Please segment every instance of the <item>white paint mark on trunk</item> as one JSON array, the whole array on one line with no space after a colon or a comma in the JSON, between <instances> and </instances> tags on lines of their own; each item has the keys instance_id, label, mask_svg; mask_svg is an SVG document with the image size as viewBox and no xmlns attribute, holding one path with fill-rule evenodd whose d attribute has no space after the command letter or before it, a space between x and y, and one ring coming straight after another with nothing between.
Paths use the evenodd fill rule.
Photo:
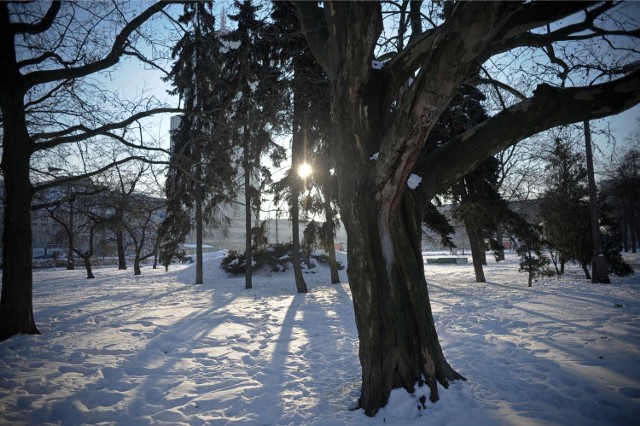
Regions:
<instances>
[{"instance_id":1,"label":"white paint mark on trunk","mask_svg":"<svg viewBox=\"0 0 640 426\"><path fill-rule=\"evenodd\" d=\"M420 183L421 183L422 179L421 177L415 174L411 174L408 179L407 184L409 188L413 190L417 188Z\"/></svg>"}]
</instances>

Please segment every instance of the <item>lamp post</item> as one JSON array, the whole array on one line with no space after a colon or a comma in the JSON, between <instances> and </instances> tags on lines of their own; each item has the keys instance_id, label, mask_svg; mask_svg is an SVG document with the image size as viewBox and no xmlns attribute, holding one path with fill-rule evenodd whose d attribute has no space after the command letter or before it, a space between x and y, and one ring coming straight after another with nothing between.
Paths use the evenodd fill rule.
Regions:
<instances>
[{"instance_id":1,"label":"lamp post","mask_svg":"<svg viewBox=\"0 0 640 426\"><path fill-rule=\"evenodd\" d=\"M584 121L585 145L587 170L589 186L590 208L590 212L592 236L592 272L591 283L609 284L610 280L608 276L608 268L605 257L602 252L598 217L597 198L594 174L592 153L591 134L589 120Z\"/></svg>"},{"instance_id":2,"label":"lamp post","mask_svg":"<svg viewBox=\"0 0 640 426\"><path fill-rule=\"evenodd\" d=\"M598 218L596 189L593 166L591 135L589 120L584 120L585 146L587 169L589 183L590 211L592 234L592 283L598 283L609 284L610 280L608 276L608 266L605 258L602 252ZM626 75L640 68L640 61L634 61L619 68L611 72L611 74L622 74Z\"/></svg>"},{"instance_id":3,"label":"lamp post","mask_svg":"<svg viewBox=\"0 0 640 426\"><path fill-rule=\"evenodd\" d=\"M67 270L73 270L75 269L73 253L74 233L73 227L74 211L74 203L76 196L75 191L71 188L69 196L69 240L68 244L67 265Z\"/></svg>"}]
</instances>

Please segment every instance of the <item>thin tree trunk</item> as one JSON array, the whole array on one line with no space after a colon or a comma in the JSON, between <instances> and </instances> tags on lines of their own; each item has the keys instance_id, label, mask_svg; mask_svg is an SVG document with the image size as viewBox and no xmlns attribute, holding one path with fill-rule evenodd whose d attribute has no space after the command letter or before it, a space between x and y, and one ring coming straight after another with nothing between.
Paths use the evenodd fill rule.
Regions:
<instances>
[{"instance_id":1,"label":"thin tree trunk","mask_svg":"<svg viewBox=\"0 0 640 426\"><path fill-rule=\"evenodd\" d=\"M86 271L87 275L87 279L94 279L95 277L92 272L91 258L90 255L84 255L82 257Z\"/></svg>"},{"instance_id":2,"label":"thin tree trunk","mask_svg":"<svg viewBox=\"0 0 640 426\"><path fill-rule=\"evenodd\" d=\"M88 243L89 247L88 251L79 255L82 257L87 274L87 279L93 279L95 278L92 272L91 258L94 252L93 246L94 248L94 242L95 224L90 227L89 234L89 238Z\"/></svg>"},{"instance_id":3,"label":"thin tree trunk","mask_svg":"<svg viewBox=\"0 0 640 426\"><path fill-rule=\"evenodd\" d=\"M472 259L474 270L475 278L476 282L487 282L483 271L482 262L482 253L481 242L479 242L478 234L477 230L470 225L466 219L465 222L465 226L469 238L469 242L472 254Z\"/></svg>"},{"instance_id":4,"label":"thin tree trunk","mask_svg":"<svg viewBox=\"0 0 640 426\"><path fill-rule=\"evenodd\" d=\"M483 262L481 243L479 240L479 232L469 219L464 214L463 221L467 234L472 255L472 260L476 282L486 282L482 266ZM472 183L475 183L469 179L461 179L459 185L461 189L460 191L461 203L468 203L469 199L469 194L472 190L470 188Z\"/></svg>"},{"instance_id":5,"label":"thin tree trunk","mask_svg":"<svg viewBox=\"0 0 640 426\"><path fill-rule=\"evenodd\" d=\"M496 256L496 260L499 262L500 261L504 261L505 259L505 255L503 243L503 229L502 224L498 223L496 227L496 239L498 244L498 248Z\"/></svg>"},{"instance_id":6,"label":"thin tree trunk","mask_svg":"<svg viewBox=\"0 0 640 426\"><path fill-rule=\"evenodd\" d=\"M292 257L294 274L296 289L298 293L307 293L308 291L301 268L300 244L299 229L299 206L298 193L297 188L292 187L292 196L291 200L292 204L291 208L292 214L292 246L293 253Z\"/></svg>"},{"instance_id":7,"label":"thin tree trunk","mask_svg":"<svg viewBox=\"0 0 640 426\"><path fill-rule=\"evenodd\" d=\"M195 206L196 237L196 265L195 284L203 284L203 258L202 254L203 236L203 198L204 196L201 182L202 178L202 166L200 161L197 161L195 173L196 177Z\"/></svg>"},{"instance_id":8,"label":"thin tree trunk","mask_svg":"<svg viewBox=\"0 0 640 426\"><path fill-rule=\"evenodd\" d=\"M66 268L68 270L75 270L74 258L73 254L74 240L74 200L75 196L73 193L73 189L70 189L71 193L69 195L69 220L68 243L67 265Z\"/></svg>"},{"instance_id":9,"label":"thin tree trunk","mask_svg":"<svg viewBox=\"0 0 640 426\"><path fill-rule=\"evenodd\" d=\"M126 270L127 268L125 252L124 239L122 226L119 226L116 232L116 240L118 259L118 270Z\"/></svg>"},{"instance_id":10,"label":"thin tree trunk","mask_svg":"<svg viewBox=\"0 0 640 426\"><path fill-rule=\"evenodd\" d=\"M586 279L591 280L591 278L592 278L587 266L587 264L581 264L582 269L585 274Z\"/></svg>"},{"instance_id":11,"label":"thin tree trunk","mask_svg":"<svg viewBox=\"0 0 640 426\"><path fill-rule=\"evenodd\" d=\"M335 241L334 237L335 233L334 224L333 212L331 204L330 195L328 190L324 195L324 207L327 230L329 263L330 268L331 284L341 283L338 271L336 259Z\"/></svg>"},{"instance_id":12,"label":"thin tree trunk","mask_svg":"<svg viewBox=\"0 0 640 426\"><path fill-rule=\"evenodd\" d=\"M292 162L291 177L294 181L291 186L292 239L293 261L293 266L296 289L298 293L307 293L308 289L301 270L300 247L299 224L299 178L297 171L300 166L305 160L305 150L306 150L304 138L307 124L306 115L300 92L300 81L301 77L299 60L295 60L294 70L295 76L294 84L296 88L294 92L293 130L292 145Z\"/></svg>"},{"instance_id":13,"label":"thin tree trunk","mask_svg":"<svg viewBox=\"0 0 640 426\"><path fill-rule=\"evenodd\" d=\"M626 215L623 209L620 209L621 213L621 235L624 252L627 253L629 252L628 225L627 222Z\"/></svg>"},{"instance_id":14,"label":"thin tree trunk","mask_svg":"<svg viewBox=\"0 0 640 426\"><path fill-rule=\"evenodd\" d=\"M245 289L252 289L252 264L253 258L251 233L252 229L251 195L250 193L251 189L250 173L251 175L249 155L250 157L250 150L247 127L245 124L244 131L243 162L244 174L245 202L245 243L246 247L245 252Z\"/></svg>"},{"instance_id":15,"label":"thin tree trunk","mask_svg":"<svg viewBox=\"0 0 640 426\"><path fill-rule=\"evenodd\" d=\"M549 256L551 260L552 264L553 263L556 275L560 275L560 271L558 267L558 253L553 250L554 249L549 249Z\"/></svg>"},{"instance_id":16,"label":"thin tree trunk","mask_svg":"<svg viewBox=\"0 0 640 426\"><path fill-rule=\"evenodd\" d=\"M528 287L532 287L532 284L534 276L534 267L530 264L529 263L528 272ZM533 259L533 254L530 248L528 250L529 261L531 262L532 257Z\"/></svg>"},{"instance_id":17,"label":"thin tree trunk","mask_svg":"<svg viewBox=\"0 0 640 426\"><path fill-rule=\"evenodd\" d=\"M140 258L139 254L137 252L134 259L134 266L133 264L134 270L134 276L136 276L141 275Z\"/></svg>"}]
</instances>

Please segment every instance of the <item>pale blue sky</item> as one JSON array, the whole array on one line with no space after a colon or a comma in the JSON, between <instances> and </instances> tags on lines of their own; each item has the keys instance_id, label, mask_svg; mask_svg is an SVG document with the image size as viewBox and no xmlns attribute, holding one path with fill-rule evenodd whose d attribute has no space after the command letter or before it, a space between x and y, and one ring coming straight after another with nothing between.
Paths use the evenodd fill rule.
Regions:
<instances>
[{"instance_id":1,"label":"pale blue sky","mask_svg":"<svg viewBox=\"0 0 640 426\"><path fill-rule=\"evenodd\" d=\"M143 90L161 100L176 106L178 101L177 97L168 95L166 91L170 88L170 84L161 80L162 75L159 71L145 69L143 65L136 61L126 61L119 69L112 73L112 81L107 82L108 86L129 96ZM617 153L622 153L629 146L628 139L632 133L640 127L640 106L637 106L621 114L592 122L593 128L604 127L608 121L615 138L615 149ZM169 148L169 115L155 117L149 122L158 129L148 129L149 134L154 135L162 141L162 147ZM594 134L594 143L609 157L613 148L609 145L604 137ZM605 167L609 159L600 157L595 159L601 167ZM216 10L220 15L221 4L216 2ZM232 7L227 4L227 13L233 13ZM181 8L173 7L172 12L179 13ZM219 25L221 19L217 15L217 24ZM596 151L596 157L600 156Z\"/></svg>"}]
</instances>

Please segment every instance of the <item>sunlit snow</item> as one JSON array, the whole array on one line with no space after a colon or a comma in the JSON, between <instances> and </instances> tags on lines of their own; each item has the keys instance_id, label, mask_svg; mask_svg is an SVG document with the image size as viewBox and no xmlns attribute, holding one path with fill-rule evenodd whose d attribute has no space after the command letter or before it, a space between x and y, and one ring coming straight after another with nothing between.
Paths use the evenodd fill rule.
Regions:
<instances>
[{"instance_id":1,"label":"sunlit snow","mask_svg":"<svg viewBox=\"0 0 640 426\"><path fill-rule=\"evenodd\" d=\"M204 285L194 285L195 265L175 265L167 272L145 266L141 276L107 267L95 268L96 280L84 280L84 271L44 270L34 271L34 308L41 336L17 336L0 343L0 423L13 425L148 424L183 425L269 424L316 425L634 425L640 417L640 279L637 275L624 278L612 277L612 285L592 285L574 265L563 278L547 278L528 289L526 275L518 273L517 258L512 254L500 265L490 260L485 270L489 283L474 283L472 265L426 265L426 271L435 321L444 353L451 365L468 379L441 390L441 401L418 410L421 388L412 397L403 390L393 390L389 404L374 418L367 418L361 410L350 411L359 396L360 376L357 335L348 284L330 285L328 269L322 265L303 274L311 292L297 295L291 270L282 273L260 272L254 277L252 290L245 290L243 276L229 276L219 268L221 257L216 253L205 258Z\"/></svg>"}]
</instances>

